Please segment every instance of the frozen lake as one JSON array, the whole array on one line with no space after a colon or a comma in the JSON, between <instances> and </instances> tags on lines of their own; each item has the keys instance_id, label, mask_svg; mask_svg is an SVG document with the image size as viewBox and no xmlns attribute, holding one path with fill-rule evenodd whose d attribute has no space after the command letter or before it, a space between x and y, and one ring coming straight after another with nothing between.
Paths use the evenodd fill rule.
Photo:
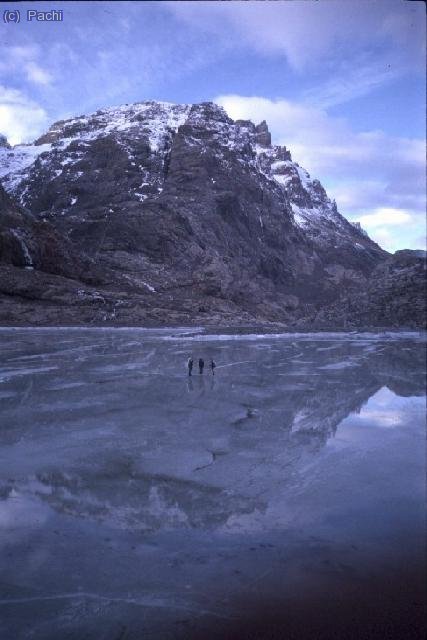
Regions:
<instances>
[{"instance_id":1,"label":"frozen lake","mask_svg":"<svg viewBox=\"0 0 427 640\"><path fill-rule=\"evenodd\" d=\"M425 337L416 334L372 335L211 336L189 330L87 329L0 329L0 637L4 640L274 639L423 638L425 542ZM186 376L188 355L216 359L216 374Z\"/></svg>"}]
</instances>

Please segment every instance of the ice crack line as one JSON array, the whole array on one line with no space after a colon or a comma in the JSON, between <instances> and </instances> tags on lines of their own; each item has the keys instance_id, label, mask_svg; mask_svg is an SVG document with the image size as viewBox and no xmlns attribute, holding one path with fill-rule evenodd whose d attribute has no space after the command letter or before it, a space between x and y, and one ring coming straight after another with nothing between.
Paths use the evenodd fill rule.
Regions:
<instances>
[{"instance_id":1,"label":"ice crack line","mask_svg":"<svg viewBox=\"0 0 427 640\"><path fill-rule=\"evenodd\" d=\"M238 364L251 363L256 362L255 360L251 360L249 361L242 361L229 363L221 365L217 365L217 369L219 368L223 368L238 365Z\"/></svg>"},{"instance_id":2,"label":"ice crack line","mask_svg":"<svg viewBox=\"0 0 427 640\"><path fill-rule=\"evenodd\" d=\"M120 603L132 604L140 606L176 609L198 614L209 615L222 619L230 620L232 617L207 609L203 609L182 605L159 599L147 598L127 598L107 596L100 594L85 592L73 592L54 595L37 596L22 598L13 598L0 600L0 606L15 604L23 604L31 602L58 600L67 600L79 598L84 598L104 601L111 603L115 602Z\"/></svg>"},{"instance_id":3,"label":"ice crack line","mask_svg":"<svg viewBox=\"0 0 427 640\"><path fill-rule=\"evenodd\" d=\"M201 470L210 466L215 462L215 456L213 452L208 452L210 453L212 458L210 462L204 465L199 466L194 469L193 471L196 471Z\"/></svg>"}]
</instances>

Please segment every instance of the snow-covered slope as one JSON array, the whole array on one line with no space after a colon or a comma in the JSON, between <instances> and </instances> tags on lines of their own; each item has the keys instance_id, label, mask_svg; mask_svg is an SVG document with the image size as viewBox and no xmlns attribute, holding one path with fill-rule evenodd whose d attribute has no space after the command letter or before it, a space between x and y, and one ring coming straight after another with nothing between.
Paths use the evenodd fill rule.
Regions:
<instances>
[{"instance_id":1,"label":"snow-covered slope","mask_svg":"<svg viewBox=\"0 0 427 640\"><path fill-rule=\"evenodd\" d=\"M31 184L39 178L45 183L52 182L61 177L69 178L73 181L70 191L79 190L81 176L85 175L85 161L97 140L113 139L122 153L130 170L138 174L138 180L131 186L129 196L141 202L150 194L154 194L161 190L161 172L166 155L170 149L172 137L179 126L185 122L191 105L177 105L166 103L145 102L100 110L89 116L81 116L53 124L48 131L31 145L18 145L10 149L0 147L0 178L6 190L17 198L22 205L32 209L34 196ZM78 196L70 193L69 202L58 211L55 207L48 213L57 213L64 214L66 209L76 204ZM157 161L148 163L140 161L147 156ZM108 148L104 152L108 156Z\"/></svg>"},{"instance_id":2,"label":"snow-covered slope","mask_svg":"<svg viewBox=\"0 0 427 640\"><path fill-rule=\"evenodd\" d=\"M291 154L285 147L273 146L264 147L257 145L256 150L258 162L261 169L265 174L281 185L289 199L295 223L317 243L331 244L336 247L341 242L347 241L350 237L356 246L363 250L365 246L370 247L372 243L363 229L352 224L339 213L335 202L329 198L319 180L311 178L309 173L297 163L292 161Z\"/></svg>"}]
</instances>

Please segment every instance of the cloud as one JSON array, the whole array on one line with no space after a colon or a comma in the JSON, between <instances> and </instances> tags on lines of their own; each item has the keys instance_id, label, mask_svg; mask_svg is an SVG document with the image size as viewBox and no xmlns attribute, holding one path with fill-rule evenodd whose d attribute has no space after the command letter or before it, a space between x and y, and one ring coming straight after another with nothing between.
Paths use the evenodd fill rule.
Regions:
<instances>
[{"instance_id":1,"label":"cloud","mask_svg":"<svg viewBox=\"0 0 427 640\"><path fill-rule=\"evenodd\" d=\"M426 237L418 235L419 228L412 220L407 226L402 226L397 230L390 227L385 224L381 227L365 228L371 238L383 248L393 254L397 250L407 249L422 250L426 249Z\"/></svg>"},{"instance_id":2,"label":"cloud","mask_svg":"<svg viewBox=\"0 0 427 640\"><path fill-rule=\"evenodd\" d=\"M14 77L21 76L31 83L38 85L45 86L50 85L53 80L52 74L45 69L40 63L38 59L41 55L41 51L39 47L34 44L25 44L27 45L7 46L0 47L0 74L4 75L9 74Z\"/></svg>"},{"instance_id":3,"label":"cloud","mask_svg":"<svg viewBox=\"0 0 427 640\"><path fill-rule=\"evenodd\" d=\"M244 42L260 54L283 54L292 67L301 72L308 67L324 64L337 52L341 60L355 51L373 47L392 56L395 61L400 60L402 64L423 64L423 43L425 39L424 9L422 2L405 3L400 0L378 0L374 3L362 3L358 0L330 0L326 2L201 2L172 2L166 4L176 17L197 28L217 33L219 37L229 37L230 32L234 32L236 42Z\"/></svg>"},{"instance_id":4,"label":"cloud","mask_svg":"<svg viewBox=\"0 0 427 640\"><path fill-rule=\"evenodd\" d=\"M372 213L361 216L358 221L367 228L381 227L385 224L393 226L408 223L411 219L411 214L406 211L388 207L376 208Z\"/></svg>"},{"instance_id":5,"label":"cloud","mask_svg":"<svg viewBox=\"0 0 427 640\"><path fill-rule=\"evenodd\" d=\"M27 79L31 82L45 86L50 84L53 79L51 74L42 68L35 62L30 62L25 65L25 70L27 74Z\"/></svg>"},{"instance_id":6,"label":"cloud","mask_svg":"<svg viewBox=\"0 0 427 640\"><path fill-rule=\"evenodd\" d=\"M403 71L396 65L391 65L387 58L378 58L378 56L360 56L348 63L337 64L333 74L329 79L304 92L302 96L304 102L322 108L327 108L348 102L356 98L364 97L373 91L397 79Z\"/></svg>"},{"instance_id":7,"label":"cloud","mask_svg":"<svg viewBox=\"0 0 427 640\"><path fill-rule=\"evenodd\" d=\"M284 59L284 76L288 70L285 63L303 83L308 76L314 80L310 89L302 92L301 98L324 107L340 104L361 97L406 74L425 73L425 20L423 3L397 0L378 0L371 2L333 0L315 2L294 0L287 2L179 2L165 3L169 10L190 29L205 33L207 42L214 37L218 47L231 46L235 51L248 50L263 58Z\"/></svg>"},{"instance_id":8,"label":"cloud","mask_svg":"<svg viewBox=\"0 0 427 640\"><path fill-rule=\"evenodd\" d=\"M27 141L32 141L35 136L47 125L47 114L45 110L18 90L6 88L0 85L0 115L1 129L0 133L4 134L12 145Z\"/></svg>"},{"instance_id":9,"label":"cloud","mask_svg":"<svg viewBox=\"0 0 427 640\"><path fill-rule=\"evenodd\" d=\"M417 219L410 211L388 207L379 207L371 212L357 218L357 220L373 239L386 249L393 252L395 250L410 246L413 248L425 248L425 237L417 235L422 228L422 221Z\"/></svg>"},{"instance_id":10,"label":"cloud","mask_svg":"<svg viewBox=\"0 0 427 640\"><path fill-rule=\"evenodd\" d=\"M213 100L222 105L233 119L250 119L257 123L265 119L269 125L274 143L288 146L295 160L308 170L313 177L318 177L327 189L329 195L336 199L340 211L350 219L368 223L374 239L382 238L382 245L394 246L394 240L414 243L424 230L425 200L425 146L423 140L391 136L379 130L359 132L353 130L347 120L331 116L323 109L283 99L273 100L255 96L222 95ZM403 234L395 229L403 218L408 227Z\"/></svg>"}]
</instances>

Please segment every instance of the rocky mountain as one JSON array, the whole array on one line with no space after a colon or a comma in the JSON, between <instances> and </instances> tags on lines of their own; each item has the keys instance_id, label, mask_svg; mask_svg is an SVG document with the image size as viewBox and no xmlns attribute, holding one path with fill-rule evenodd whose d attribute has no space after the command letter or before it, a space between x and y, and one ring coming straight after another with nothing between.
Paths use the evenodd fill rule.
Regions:
<instances>
[{"instance_id":1,"label":"rocky mountain","mask_svg":"<svg viewBox=\"0 0 427 640\"><path fill-rule=\"evenodd\" d=\"M29 256L19 264L4 250L1 259L9 264L8 280L14 272L15 285L30 286L33 278L67 277L59 301L52 283L41 300L34 298L26 314L38 322L198 323L277 322L290 325L314 317L324 308L329 308L346 291L365 289L370 276L388 256L358 225L353 225L341 216L321 185L293 160L287 148L273 145L266 122L232 121L221 107L214 104L176 105L154 101L100 110L91 115L57 122L33 144L10 148L6 140L0 141L0 180L17 208L50 236L54 232L63 244L65 257L72 255L73 272L63 268L68 261L57 255L49 265L39 258L45 234L24 237ZM9 298L0 321L17 321L15 301ZM5 266L0 275L0 289L4 294ZM14 229L1 214L10 237Z\"/></svg>"}]
</instances>

